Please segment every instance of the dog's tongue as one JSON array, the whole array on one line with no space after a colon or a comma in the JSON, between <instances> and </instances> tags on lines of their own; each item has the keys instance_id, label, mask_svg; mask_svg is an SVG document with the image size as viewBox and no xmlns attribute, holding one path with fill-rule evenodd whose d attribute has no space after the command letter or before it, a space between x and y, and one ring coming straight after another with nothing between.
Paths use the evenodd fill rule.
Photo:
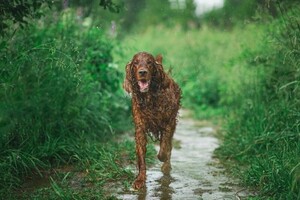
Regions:
<instances>
[{"instance_id":1,"label":"dog's tongue","mask_svg":"<svg viewBox=\"0 0 300 200\"><path fill-rule=\"evenodd\" d=\"M147 89L149 85L149 83L144 81L138 81L138 85L139 85L141 91L143 91Z\"/></svg>"}]
</instances>

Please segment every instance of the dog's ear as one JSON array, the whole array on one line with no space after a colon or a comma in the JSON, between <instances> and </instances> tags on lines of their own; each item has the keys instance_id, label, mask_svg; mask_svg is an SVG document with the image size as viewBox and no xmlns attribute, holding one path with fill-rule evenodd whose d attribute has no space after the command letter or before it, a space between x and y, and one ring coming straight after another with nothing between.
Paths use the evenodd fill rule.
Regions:
<instances>
[{"instance_id":1,"label":"dog's ear","mask_svg":"<svg viewBox=\"0 0 300 200\"><path fill-rule=\"evenodd\" d=\"M132 61L128 63L125 68L126 74L125 73L125 78L123 83L123 87L126 92L130 94L132 93L132 78L131 69Z\"/></svg>"},{"instance_id":2,"label":"dog's ear","mask_svg":"<svg viewBox=\"0 0 300 200\"><path fill-rule=\"evenodd\" d=\"M164 71L162 63L163 58L161 54L157 55L155 60L156 70L155 77L156 81L155 79L156 87L159 88L163 88L161 89L168 87L169 83L169 79L167 75Z\"/></svg>"},{"instance_id":3,"label":"dog's ear","mask_svg":"<svg viewBox=\"0 0 300 200\"><path fill-rule=\"evenodd\" d=\"M155 59L155 64L157 69L162 73L164 73L164 69L162 64L163 58L161 54L158 54Z\"/></svg>"},{"instance_id":4,"label":"dog's ear","mask_svg":"<svg viewBox=\"0 0 300 200\"><path fill-rule=\"evenodd\" d=\"M163 58L161 54L159 54L155 57L157 58L155 59L157 64L163 65L162 64L162 62Z\"/></svg>"}]
</instances>

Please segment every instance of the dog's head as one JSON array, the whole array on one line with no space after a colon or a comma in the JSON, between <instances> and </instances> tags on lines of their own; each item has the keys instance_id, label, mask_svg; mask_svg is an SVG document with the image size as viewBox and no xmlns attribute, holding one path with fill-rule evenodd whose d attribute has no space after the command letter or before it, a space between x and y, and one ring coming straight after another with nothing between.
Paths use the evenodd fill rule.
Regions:
<instances>
[{"instance_id":1,"label":"dog's head","mask_svg":"<svg viewBox=\"0 0 300 200\"><path fill-rule=\"evenodd\" d=\"M132 59L126 66L126 77L123 86L128 93L137 92L145 93L151 90L154 90L162 86L164 82L165 76L163 69L162 62L162 56L158 55L155 59L153 55L145 52L141 52L134 55Z\"/></svg>"}]
</instances>

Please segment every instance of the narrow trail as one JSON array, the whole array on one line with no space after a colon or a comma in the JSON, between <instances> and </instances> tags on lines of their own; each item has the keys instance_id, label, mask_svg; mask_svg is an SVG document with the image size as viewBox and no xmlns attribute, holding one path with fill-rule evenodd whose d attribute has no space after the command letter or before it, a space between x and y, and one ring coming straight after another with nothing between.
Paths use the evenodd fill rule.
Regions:
<instances>
[{"instance_id":1,"label":"narrow trail","mask_svg":"<svg viewBox=\"0 0 300 200\"><path fill-rule=\"evenodd\" d=\"M120 192L116 195L118 199L131 200L137 199L140 200L156 200L154 199L167 200L171 199L178 200L186 200L201 199L205 200L228 199L243 199L249 195L243 188L239 187L238 182L226 176L224 172L224 169L217 159L213 157L213 152L219 145L219 141L212 135L215 131L213 127L209 126L198 126L196 122L189 118L184 117L184 111L180 117L174 137L174 140L180 145L174 145L179 147L173 149L171 158L172 168L171 174L168 176L164 176L160 170L161 163L157 163L154 167L147 168L147 179L145 188L137 192ZM157 145L157 151L159 148Z\"/></svg>"}]
</instances>

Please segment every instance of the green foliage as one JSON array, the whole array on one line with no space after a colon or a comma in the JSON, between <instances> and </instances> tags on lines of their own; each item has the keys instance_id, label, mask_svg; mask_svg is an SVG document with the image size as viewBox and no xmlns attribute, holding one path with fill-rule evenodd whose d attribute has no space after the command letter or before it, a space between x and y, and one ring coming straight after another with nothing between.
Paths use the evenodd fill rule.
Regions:
<instances>
[{"instance_id":1,"label":"green foliage","mask_svg":"<svg viewBox=\"0 0 300 200\"><path fill-rule=\"evenodd\" d=\"M272 15L274 17L278 16L278 12L275 5L279 3L279 1L275 0L245 0L241 1L235 0L225 0L223 7L204 14L201 18L206 23L217 27L226 28L230 28L236 25L245 24L250 23L256 21L269 21L270 16L268 14ZM293 2L288 0L280 1L280 2L286 4L288 2Z\"/></svg>"},{"instance_id":2,"label":"green foliage","mask_svg":"<svg viewBox=\"0 0 300 200\"><path fill-rule=\"evenodd\" d=\"M192 0L188 0L181 5L179 1L173 1L173 5L169 0L147 0L149 1L141 0L130 0L125 2L126 12L123 12L122 20L121 24L123 30L127 31L144 31L147 27L157 25L163 25L169 27L180 25L185 28L190 28L188 27L191 22L196 24L195 7Z\"/></svg>"},{"instance_id":3,"label":"green foliage","mask_svg":"<svg viewBox=\"0 0 300 200\"><path fill-rule=\"evenodd\" d=\"M115 13L119 13L122 8L124 7L123 2L117 1L117 2L110 0L94 0L90 1L76 0L36 0L12 0L10 1L0 1L0 35L3 37L9 35L13 35L20 25L21 28L27 27L29 23L31 23L33 19L38 19L40 18L49 12L48 8L52 8L54 12L58 10L61 11L69 7L78 9L79 13L78 15L84 15L84 17L91 15L93 9L98 15L101 9L101 12L102 15L108 16L108 18L115 18L110 16L110 15L102 10L110 10L107 12Z\"/></svg>"},{"instance_id":4,"label":"green foliage","mask_svg":"<svg viewBox=\"0 0 300 200\"><path fill-rule=\"evenodd\" d=\"M271 22L275 18L280 17L281 10L280 12L279 6L284 6L288 10L294 6L299 1L295 0L245 0L241 1L237 0L225 0L223 7L204 14L201 18L204 23L212 25L221 28L231 28L236 25L240 25L245 24L256 22L263 22L267 23Z\"/></svg>"},{"instance_id":5,"label":"green foliage","mask_svg":"<svg viewBox=\"0 0 300 200\"><path fill-rule=\"evenodd\" d=\"M253 60L245 65L256 72L256 79L250 84L245 82L238 97L240 104L232 107L233 111L227 127L228 132L225 136L224 143L218 151L219 155L241 162L245 167L241 174L246 183L259 188L261 195L270 196L276 199L298 199L300 196L299 162L300 158L299 107L299 85L300 79L299 72L300 54L299 56L300 45L299 40L300 34L299 23L300 17L299 13L300 9L299 5L295 5L295 7L288 12L283 14L281 18L273 22L267 37L256 50L241 59Z\"/></svg>"},{"instance_id":6,"label":"green foliage","mask_svg":"<svg viewBox=\"0 0 300 200\"><path fill-rule=\"evenodd\" d=\"M11 188L20 183L18 179L32 170L36 170L62 162L69 162L71 157L76 153L72 141L82 134L87 138L105 141L105 138L111 137L113 132L126 129L125 124L130 124L128 118L129 102L124 96L120 86L121 74L114 66L110 52L113 45L106 39L102 30L95 28L86 28L74 21L74 14L65 12L60 19L48 24L41 20L38 27L34 26L16 34L12 40L8 41L3 39L1 43L0 55L0 125L1 171L0 175L1 189Z\"/></svg>"},{"instance_id":7,"label":"green foliage","mask_svg":"<svg viewBox=\"0 0 300 200\"><path fill-rule=\"evenodd\" d=\"M241 22L252 20L252 17L254 17L256 10L256 9L259 4L260 0L252 1L254 0L246 0L242 1L232 0L225 0L224 5L222 8L213 11L205 14L203 17L204 21L213 25L221 27L230 27L234 24L238 24L236 23Z\"/></svg>"},{"instance_id":8,"label":"green foliage","mask_svg":"<svg viewBox=\"0 0 300 200\"><path fill-rule=\"evenodd\" d=\"M108 9L110 12L114 12L119 13L121 9L121 5L119 5L115 3L111 0L100 0L100 4L98 4L104 8L104 9Z\"/></svg>"},{"instance_id":9,"label":"green foliage","mask_svg":"<svg viewBox=\"0 0 300 200\"><path fill-rule=\"evenodd\" d=\"M40 6L41 8L43 4L46 4L51 5L52 1L48 0L42 0L36 1L28 0L18 1L15 0L11 1L1 1L0 4L0 33L3 37L8 30L11 25L15 24L19 24L22 28L23 27L28 24L28 21L33 18L38 18L42 16L42 12L40 10Z\"/></svg>"}]
</instances>

